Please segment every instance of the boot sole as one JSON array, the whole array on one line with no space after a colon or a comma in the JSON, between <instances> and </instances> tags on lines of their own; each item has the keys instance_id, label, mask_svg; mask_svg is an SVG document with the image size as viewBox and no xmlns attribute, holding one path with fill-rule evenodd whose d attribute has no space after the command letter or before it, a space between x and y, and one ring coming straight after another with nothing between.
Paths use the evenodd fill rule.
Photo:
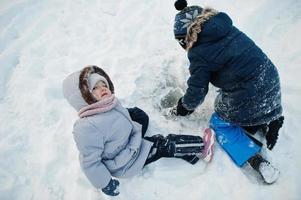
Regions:
<instances>
[{"instance_id":1,"label":"boot sole","mask_svg":"<svg viewBox=\"0 0 301 200\"><path fill-rule=\"evenodd\" d=\"M211 162L213 157L214 152L213 151L215 140L215 133L212 129L206 128L205 131L205 136L204 138L205 146L203 154L203 157L204 155L203 160L206 162ZM208 142L208 141L210 141L209 145Z\"/></svg>"}]
</instances>

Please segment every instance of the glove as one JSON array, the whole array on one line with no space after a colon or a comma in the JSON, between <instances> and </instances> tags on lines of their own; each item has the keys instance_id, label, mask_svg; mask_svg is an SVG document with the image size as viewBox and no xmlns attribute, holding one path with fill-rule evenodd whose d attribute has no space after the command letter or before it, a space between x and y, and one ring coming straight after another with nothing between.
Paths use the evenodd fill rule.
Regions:
<instances>
[{"instance_id":1,"label":"glove","mask_svg":"<svg viewBox=\"0 0 301 200\"><path fill-rule=\"evenodd\" d=\"M106 187L102 189L102 192L106 194L107 195L111 196L115 196L119 195L119 184L120 184L118 180L114 179L111 179L109 183Z\"/></svg>"},{"instance_id":2,"label":"glove","mask_svg":"<svg viewBox=\"0 0 301 200\"><path fill-rule=\"evenodd\" d=\"M282 115L279 119L272 121L269 125L269 129L266 135L267 148L270 150L272 150L274 147L277 141L279 133L278 134L280 127L281 129L284 119L284 118Z\"/></svg>"},{"instance_id":3,"label":"glove","mask_svg":"<svg viewBox=\"0 0 301 200\"><path fill-rule=\"evenodd\" d=\"M173 116L184 116L189 115L195 111L193 110L188 110L183 106L182 99L183 97L179 99L178 102L177 106L171 109L170 114Z\"/></svg>"}]
</instances>

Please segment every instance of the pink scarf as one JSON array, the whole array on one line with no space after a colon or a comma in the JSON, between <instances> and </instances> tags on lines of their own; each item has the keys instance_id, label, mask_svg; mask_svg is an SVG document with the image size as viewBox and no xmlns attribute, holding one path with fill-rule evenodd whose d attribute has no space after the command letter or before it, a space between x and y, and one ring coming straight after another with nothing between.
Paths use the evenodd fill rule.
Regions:
<instances>
[{"instance_id":1,"label":"pink scarf","mask_svg":"<svg viewBox=\"0 0 301 200\"><path fill-rule=\"evenodd\" d=\"M82 118L88 116L94 115L94 114L106 112L110 110L115 107L118 101L114 94L111 95L97 102L86 106L80 109L78 113L79 117Z\"/></svg>"}]
</instances>

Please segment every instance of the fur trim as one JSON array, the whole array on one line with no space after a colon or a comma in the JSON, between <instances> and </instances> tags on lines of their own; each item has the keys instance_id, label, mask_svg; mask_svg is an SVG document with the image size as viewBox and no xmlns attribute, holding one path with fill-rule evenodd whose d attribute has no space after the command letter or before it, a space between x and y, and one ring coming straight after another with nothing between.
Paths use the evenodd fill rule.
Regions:
<instances>
[{"instance_id":1,"label":"fur trim","mask_svg":"<svg viewBox=\"0 0 301 200\"><path fill-rule=\"evenodd\" d=\"M202 25L212 17L218 14L219 13L218 11L211 8L204 8L201 14L197 16L193 23L188 27L187 31L186 40L187 46L186 50L188 51L194 44L197 40L198 39L198 35L202 30Z\"/></svg>"},{"instance_id":2,"label":"fur trim","mask_svg":"<svg viewBox=\"0 0 301 200\"><path fill-rule=\"evenodd\" d=\"M79 88L82 96L87 103L90 104L96 103L97 101L93 94L90 92L88 82L90 74L95 73L96 73L104 77L108 82L110 91L114 94L114 87L112 82L110 78L103 69L99 68L100 67L94 66L89 65L82 69L79 78Z\"/></svg>"}]
</instances>

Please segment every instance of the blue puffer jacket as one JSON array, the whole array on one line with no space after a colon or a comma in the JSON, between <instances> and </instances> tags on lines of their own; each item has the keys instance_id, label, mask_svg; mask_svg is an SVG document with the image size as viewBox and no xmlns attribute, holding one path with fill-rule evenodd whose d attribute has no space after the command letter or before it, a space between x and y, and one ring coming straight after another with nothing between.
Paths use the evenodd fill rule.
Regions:
<instances>
[{"instance_id":1,"label":"blue puffer jacket","mask_svg":"<svg viewBox=\"0 0 301 200\"><path fill-rule=\"evenodd\" d=\"M208 91L209 82L220 89L217 97L215 101L215 110L218 115L225 120L243 126L252 126L266 123L279 117L282 114L280 84L279 77L277 70L271 61L251 39L232 25L232 21L226 13L219 13L211 18L203 24L201 33L199 33L197 41L188 53L190 64L189 70L191 75L188 80L188 88L184 96L183 101L184 106L188 109L195 109L204 99Z\"/></svg>"}]
</instances>

